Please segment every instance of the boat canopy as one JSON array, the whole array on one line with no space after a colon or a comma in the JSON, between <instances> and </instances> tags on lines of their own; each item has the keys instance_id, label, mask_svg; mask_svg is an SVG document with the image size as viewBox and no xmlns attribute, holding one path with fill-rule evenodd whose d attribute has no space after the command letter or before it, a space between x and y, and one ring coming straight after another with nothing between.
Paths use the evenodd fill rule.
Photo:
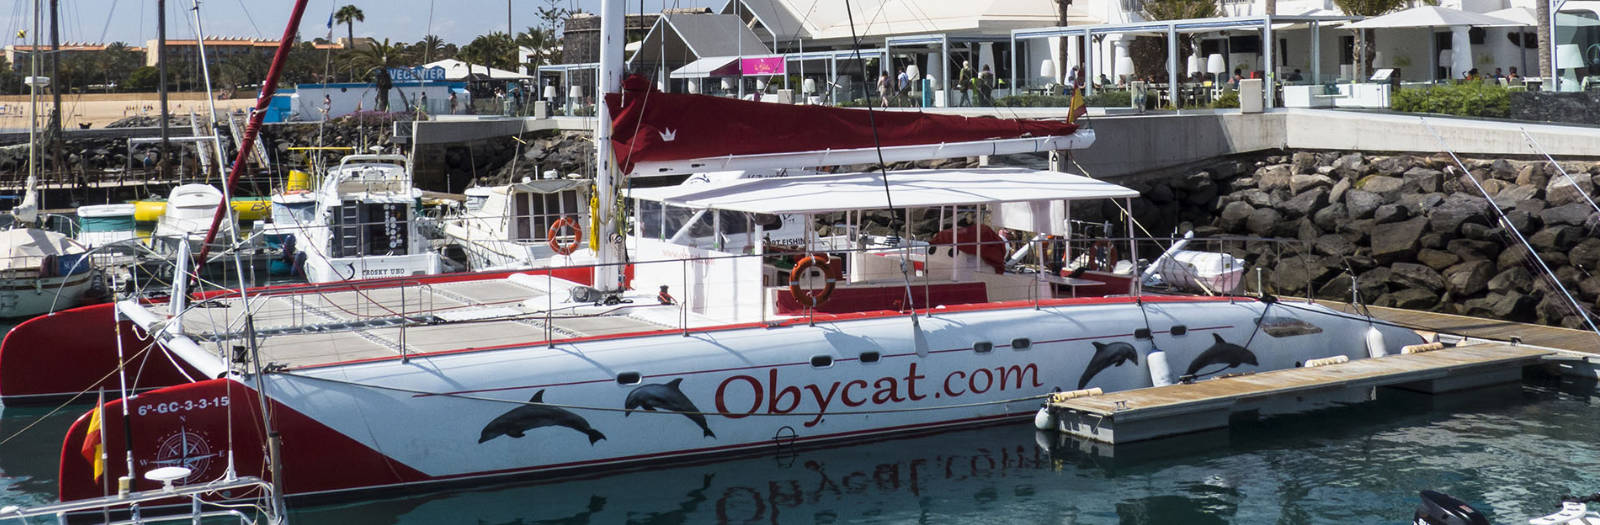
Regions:
<instances>
[{"instance_id":1,"label":"boat canopy","mask_svg":"<svg viewBox=\"0 0 1600 525\"><path fill-rule=\"evenodd\" d=\"M86 249L69 237L59 233L31 228L18 228L0 232L0 245L5 252L4 257L0 259L0 270L8 270L20 268L37 268L46 256L72 255L85 253Z\"/></svg>"},{"instance_id":2,"label":"boat canopy","mask_svg":"<svg viewBox=\"0 0 1600 525\"><path fill-rule=\"evenodd\" d=\"M606 102L613 113L612 145L622 171L634 175L661 175L765 167L801 167L1008 154L1088 147L1093 141L1093 133L1065 120L1009 119L895 111L870 112L862 109L764 103L710 96L660 92L641 76L633 75L624 82L625 95L607 94Z\"/></svg>"},{"instance_id":3,"label":"boat canopy","mask_svg":"<svg viewBox=\"0 0 1600 525\"><path fill-rule=\"evenodd\" d=\"M1123 198L1138 197L1136 190L1082 176L1052 171L1021 168L983 168L979 169L934 169L897 171L889 173L887 190L881 173L875 172L747 179L679 186L633 189L629 197L691 208L704 208L766 214L815 214L848 211L888 209L892 198L893 207L910 208Z\"/></svg>"}]
</instances>

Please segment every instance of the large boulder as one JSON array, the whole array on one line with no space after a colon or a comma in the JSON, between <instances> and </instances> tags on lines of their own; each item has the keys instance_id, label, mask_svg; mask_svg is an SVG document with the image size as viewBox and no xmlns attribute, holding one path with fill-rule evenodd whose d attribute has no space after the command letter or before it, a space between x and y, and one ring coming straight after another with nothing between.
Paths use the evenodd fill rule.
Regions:
<instances>
[{"instance_id":1,"label":"large boulder","mask_svg":"<svg viewBox=\"0 0 1600 525\"><path fill-rule=\"evenodd\" d=\"M1469 221L1481 224L1486 223L1490 204L1483 198L1458 193L1451 195L1429 212L1430 225L1433 231L1448 234L1458 231L1462 223Z\"/></svg>"},{"instance_id":2,"label":"large boulder","mask_svg":"<svg viewBox=\"0 0 1600 525\"><path fill-rule=\"evenodd\" d=\"M1302 193L1311 188L1331 188L1334 183L1333 179L1327 176L1318 174L1308 175L1297 175L1291 176L1290 183L1290 188L1291 192L1298 194Z\"/></svg>"},{"instance_id":3,"label":"large boulder","mask_svg":"<svg viewBox=\"0 0 1600 525\"><path fill-rule=\"evenodd\" d=\"M1317 166L1317 160L1316 155L1310 152L1299 151L1294 153L1291 157L1291 163L1293 174L1310 174L1314 173Z\"/></svg>"},{"instance_id":4,"label":"large boulder","mask_svg":"<svg viewBox=\"0 0 1600 525\"><path fill-rule=\"evenodd\" d=\"M1329 201L1335 203L1342 203L1344 198L1345 193L1351 189L1352 184L1350 179L1341 178L1336 182L1332 186L1328 197Z\"/></svg>"},{"instance_id":5,"label":"large boulder","mask_svg":"<svg viewBox=\"0 0 1600 525\"><path fill-rule=\"evenodd\" d=\"M1315 212L1312 218L1315 225L1319 228L1325 231L1337 231L1339 225L1343 223L1348 217L1345 205L1341 203L1334 203L1323 207Z\"/></svg>"},{"instance_id":6,"label":"large boulder","mask_svg":"<svg viewBox=\"0 0 1600 525\"><path fill-rule=\"evenodd\" d=\"M1574 265L1579 266L1592 272L1598 267L1600 267L1600 238L1594 237L1590 237L1583 240L1569 251L1569 262Z\"/></svg>"},{"instance_id":7,"label":"large boulder","mask_svg":"<svg viewBox=\"0 0 1600 525\"><path fill-rule=\"evenodd\" d=\"M1253 211L1246 220L1245 224L1248 231L1254 235L1263 236L1270 236L1283 220L1282 214L1272 208L1261 208Z\"/></svg>"},{"instance_id":8,"label":"large boulder","mask_svg":"<svg viewBox=\"0 0 1600 525\"><path fill-rule=\"evenodd\" d=\"M1431 210L1446 200L1446 194L1436 192L1435 193L1417 194L1404 194L1398 199L1398 203L1408 208L1415 215L1425 215Z\"/></svg>"},{"instance_id":9,"label":"large boulder","mask_svg":"<svg viewBox=\"0 0 1600 525\"><path fill-rule=\"evenodd\" d=\"M1235 201L1227 204L1219 215L1218 225L1228 232L1241 232L1245 222L1256 209L1246 202Z\"/></svg>"},{"instance_id":10,"label":"large boulder","mask_svg":"<svg viewBox=\"0 0 1600 525\"><path fill-rule=\"evenodd\" d=\"M1375 227L1370 236L1371 255L1381 263L1385 263L1401 260L1410 260L1415 254L1417 250L1417 243L1427 224L1427 220L1421 217Z\"/></svg>"},{"instance_id":11,"label":"large boulder","mask_svg":"<svg viewBox=\"0 0 1600 525\"><path fill-rule=\"evenodd\" d=\"M1533 306L1537 303L1534 298L1518 291L1510 291L1505 293L1490 295L1495 301L1490 308L1490 316L1494 318L1515 321L1524 321L1532 319Z\"/></svg>"},{"instance_id":12,"label":"large boulder","mask_svg":"<svg viewBox=\"0 0 1600 525\"><path fill-rule=\"evenodd\" d=\"M1327 234L1318 237L1314 242L1313 247L1316 252L1328 256L1342 257L1355 253L1357 246L1351 241L1344 236L1339 234Z\"/></svg>"},{"instance_id":13,"label":"large boulder","mask_svg":"<svg viewBox=\"0 0 1600 525\"><path fill-rule=\"evenodd\" d=\"M1555 176L1550 179L1545 189L1546 199L1551 206L1559 206L1579 202L1584 202L1584 195L1593 195L1594 187L1591 174L1584 172L1569 172L1571 180L1564 176Z\"/></svg>"},{"instance_id":14,"label":"large boulder","mask_svg":"<svg viewBox=\"0 0 1600 525\"><path fill-rule=\"evenodd\" d=\"M1424 265L1411 263L1396 263L1390 266L1391 274L1390 283L1402 288L1409 287L1423 288L1436 293L1443 292L1446 287L1446 282L1441 274Z\"/></svg>"},{"instance_id":15,"label":"large boulder","mask_svg":"<svg viewBox=\"0 0 1600 525\"><path fill-rule=\"evenodd\" d=\"M1487 260L1477 260L1464 262L1453 266L1443 271L1448 291L1456 297L1466 297L1475 295L1487 289L1487 283L1495 274L1495 263Z\"/></svg>"},{"instance_id":16,"label":"large boulder","mask_svg":"<svg viewBox=\"0 0 1600 525\"><path fill-rule=\"evenodd\" d=\"M1247 203L1256 208L1263 208L1272 206L1274 200L1268 192L1259 189L1252 188L1240 191L1234 194L1239 200Z\"/></svg>"},{"instance_id":17,"label":"large boulder","mask_svg":"<svg viewBox=\"0 0 1600 525\"><path fill-rule=\"evenodd\" d=\"M1295 195L1291 199L1280 204L1277 208L1288 218L1308 217L1314 212L1327 204L1328 189L1320 187L1316 187Z\"/></svg>"},{"instance_id":18,"label":"large boulder","mask_svg":"<svg viewBox=\"0 0 1600 525\"><path fill-rule=\"evenodd\" d=\"M1543 193L1543 188L1539 186L1529 185L1514 185L1504 189L1496 194L1494 199L1495 203L1503 208L1514 207L1518 201L1541 198Z\"/></svg>"},{"instance_id":19,"label":"large boulder","mask_svg":"<svg viewBox=\"0 0 1600 525\"><path fill-rule=\"evenodd\" d=\"M1385 203L1383 197L1377 194L1353 188L1345 193L1344 200L1349 216L1353 219L1363 219L1370 218L1376 209Z\"/></svg>"},{"instance_id":20,"label":"large boulder","mask_svg":"<svg viewBox=\"0 0 1600 525\"><path fill-rule=\"evenodd\" d=\"M1374 304L1385 307L1420 310L1428 310L1439 304L1439 296L1426 290L1414 288L1406 288L1379 297Z\"/></svg>"},{"instance_id":21,"label":"large boulder","mask_svg":"<svg viewBox=\"0 0 1600 525\"><path fill-rule=\"evenodd\" d=\"M1344 177L1357 177L1363 174L1367 167L1365 160L1360 153L1351 153L1339 157L1330 164L1335 172Z\"/></svg>"},{"instance_id":22,"label":"large boulder","mask_svg":"<svg viewBox=\"0 0 1600 525\"><path fill-rule=\"evenodd\" d=\"M1356 187L1361 190L1377 194L1383 197L1387 201L1393 201L1402 193L1405 183L1403 179L1394 177L1376 175L1364 178L1357 183Z\"/></svg>"},{"instance_id":23,"label":"large boulder","mask_svg":"<svg viewBox=\"0 0 1600 525\"><path fill-rule=\"evenodd\" d=\"M1520 210L1512 210L1506 213L1506 220L1519 232L1525 235L1529 235L1536 231L1543 225L1543 221L1537 216L1526 211ZM1470 224L1465 224L1463 229Z\"/></svg>"},{"instance_id":24,"label":"large boulder","mask_svg":"<svg viewBox=\"0 0 1600 525\"><path fill-rule=\"evenodd\" d=\"M1443 175L1440 171L1422 167L1415 167L1408 170L1402 175L1402 179L1405 185L1410 187L1417 191L1425 193L1439 192Z\"/></svg>"},{"instance_id":25,"label":"large boulder","mask_svg":"<svg viewBox=\"0 0 1600 525\"><path fill-rule=\"evenodd\" d=\"M1525 267L1518 266L1505 269L1492 277L1486 284L1489 291L1496 294L1502 294L1513 291L1526 293L1531 290L1534 282L1532 275Z\"/></svg>"},{"instance_id":26,"label":"large boulder","mask_svg":"<svg viewBox=\"0 0 1600 525\"><path fill-rule=\"evenodd\" d=\"M1256 172L1257 186L1261 190L1269 192L1281 189L1288 189L1290 186L1290 180L1293 175L1293 170L1291 166L1286 164L1279 164L1277 165L1270 165L1262 168Z\"/></svg>"},{"instance_id":27,"label":"large boulder","mask_svg":"<svg viewBox=\"0 0 1600 525\"><path fill-rule=\"evenodd\" d=\"M1387 266L1377 266L1360 274L1357 280L1357 288L1359 293L1364 300L1371 301L1389 292L1389 283L1391 272Z\"/></svg>"},{"instance_id":28,"label":"large boulder","mask_svg":"<svg viewBox=\"0 0 1600 525\"><path fill-rule=\"evenodd\" d=\"M1583 280L1578 283L1578 292L1585 301L1594 301L1600 297L1600 275L1594 275Z\"/></svg>"},{"instance_id":29,"label":"large boulder","mask_svg":"<svg viewBox=\"0 0 1600 525\"><path fill-rule=\"evenodd\" d=\"M1540 212L1539 216L1546 225L1558 224L1565 224L1577 226L1582 226L1595 214L1594 209L1586 202L1577 202L1548 208Z\"/></svg>"},{"instance_id":30,"label":"large boulder","mask_svg":"<svg viewBox=\"0 0 1600 525\"><path fill-rule=\"evenodd\" d=\"M1582 227L1561 224L1547 226L1528 238L1528 242L1540 251L1564 251L1572 247L1583 238L1584 233Z\"/></svg>"},{"instance_id":31,"label":"large boulder","mask_svg":"<svg viewBox=\"0 0 1600 525\"><path fill-rule=\"evenodd\" d=\"M1508 181L1514 181L1517 176L1517 169L1508 161L1504 159L1496 159L1490 165L1490 175L1496 179Z\"/></svg>"},{"instance_id":32,"label":"large boulder","mask_svg":"<svg viewBox=\"0 0 1600 525\"><path fill-rule=\"evenodd\" d=\"M1280 260L1274 268L1272 277L1274 286L1279 293L1296 292L1306 291L1308 283L1314 287L1324 279L1337 272L1337 267L1329 264L1330 259L1321 256L1309 254L1286 257Z\"/></svg>"},{"instance_id":33,"label":"large boulder","mask_svg":"<svg viewBox=\"0 0 1600 525\"><path fill-rule=\"evenodd\" d=\"M1417 253L1416 257L1417 261L1437 271L1444 271L1445 269L1455 265L1462 260L1459 256L1446 251L1424 248Z\"/></svg>"},{"instance_id":34,"label":"large boulder","mask_svg":"<svg viewBox=\"0 0 1600 525\"><path fill-rule=\"evenodd\" d=\"M1483 240L1465 239L1451 239L1446 246L1446 250L1461 257L1463 260L1490 259L1496 258L1501 252L1502 244Z\"/></svg>"},{"instance_id":35,"label":"large boulder","mask_svg":"<svg viewBox=\"0 0 1600 525\"><path fill-rule=\"evenodd\" d=\"M1407 219L1410 215L1408 208L1395 204L1385 204L1376 209L1373 216L1374 220L1379 224L1383 224L1401 221Z\"/></svg>"},{"instance_id":36,"label":"large boulder","mask_svg":"<svg viewBox=\"0 0 1600 525\"><path fill-rule=\"evenodd\" d=\"M1531 185L1542 189L1547 184L1548 180L1539 166L1529 163L1525 163L1518 169L1518 173L1515 182L1519 185Z\"/></svg>"}]
</instances>

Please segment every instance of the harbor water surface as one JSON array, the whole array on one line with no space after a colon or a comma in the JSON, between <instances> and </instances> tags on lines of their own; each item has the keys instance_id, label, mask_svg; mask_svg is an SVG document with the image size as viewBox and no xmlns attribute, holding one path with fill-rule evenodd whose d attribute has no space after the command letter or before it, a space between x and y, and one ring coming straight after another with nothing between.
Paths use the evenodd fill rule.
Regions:
<instances>
[{"instance_id":1,"label":"harbor water surface","mask_svg":"<svg viewBox=\"0 0 1600 525\"><path fill-rule=\"evenodd\" d=\"M1027 421L831 448L797 450L776 445L768 452L720 461L652 468L557 481L508 483L312 506L291 504L290 522L295 524L468 523L484 524L745 523L1409 523L1420 489L1440 490L1467 501L1498 523L1517 523L1558 510L1560 496L1600 491L1600 395L1592 384L1531 377L1526 382L1439 397L1384 390L1377 401L1235 424L1231 431L1200 434L1156 442L1112 447L1037 435ZM5 408L0 425L0 506L52 502L62 434L87 405Z\"/></svg>"}]
</instances>

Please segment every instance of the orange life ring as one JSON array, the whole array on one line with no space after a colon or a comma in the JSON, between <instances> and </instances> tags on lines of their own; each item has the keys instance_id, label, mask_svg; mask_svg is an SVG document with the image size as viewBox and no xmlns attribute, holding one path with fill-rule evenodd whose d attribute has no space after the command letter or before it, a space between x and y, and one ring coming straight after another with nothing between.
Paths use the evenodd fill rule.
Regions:
<instances>
[{"instance_id":1,"label":"orange life ring","mask_svg":"<svg viewBox=\"0 0 1600 525\"><path fill-rule=\"evenodd\" d=\"M804 308L815 308L825 303L834 291L836 283L840 276L837 271L829 263L830 259L825 253L806 257L797 262L791 271L789 277L789 290L793 298ZM825 277L825 284L822 289L814 291L803 290L799 284L799 280L806 275L807 271L819 265Z\"/></svg>"},{"instance_id":2,"label":"orange life ring","mask_svg":"<svg viewBox=\"0 0 1600 525\"><path fill-rule=\"evenodd\" d=\"M547 232L549 247L556 253L564 256L570 255L576 251L579 246L583 231L580 225L574 220L569 217L563 217L552 223ZM558 242L557 237L562 228L571 228L573 241L564 245Z\"/></svg>"}]
</instances>

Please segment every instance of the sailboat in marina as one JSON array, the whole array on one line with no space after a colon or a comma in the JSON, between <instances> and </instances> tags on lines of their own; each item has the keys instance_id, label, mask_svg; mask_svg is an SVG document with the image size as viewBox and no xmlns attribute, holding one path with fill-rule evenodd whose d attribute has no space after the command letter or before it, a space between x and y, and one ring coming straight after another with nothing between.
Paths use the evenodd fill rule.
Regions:
<instances>
[{"instance_id":1,"label":"sailboat in marina","mask_svg":"<svg viewBox=\"0 0 1600 525\"><path fill-rule=\"evenodd\" d=\"M166 300L128 300L23 323L0 344L0 395L8 404L71 394L129 359L126 347L164 353L130 398L106 402L101 439L113 458L131 454L129 465L107 465L106 476L130 476L138 488L155 488L138 476L149 466L227 451L233 461L191 460L190 483L239 473L270 479L286 496L341 495L377 489L435 486L514 476L557 477L657 463L712 459L767 451L775 444L817 446L1029 419L1051 392L1094 387L1113 392L1234 373L1290 368L1313 358L1382 356L1423 340L1417 333L1314 305L1236 296L1146 294L1135 274L1098 267L1062 273L1059 264L1092 247L1074 236L1071 207L1111 200L1127 205L1137 192L1112 183L1054 171L1018 168L930 169L739 178L668 187L627 189L626 176L855 164L1090 147L1096 134L1066 121L981 118L770 104L655 91L647 79L622 75L622 0L605 0L602 11L600 89L606 95L597 119L591 263L241 290L190 291L183 257ZM89 434L85 417L65 435L58 488L63 501L100 497L105 490L80 452ZM54 377L26 377L23 372L44 362L36 338L63 330L101 335L55 346L79 365ZM1128 261L1138 261L1141 244L1128 236L1086 242L1120 244ZM1297 330L1264 332L1259 323L1268 313ZM1028 252L999 232L1023 232ZM176 435L194 448L162 447Z\"/></svg>"}]
</instances>

